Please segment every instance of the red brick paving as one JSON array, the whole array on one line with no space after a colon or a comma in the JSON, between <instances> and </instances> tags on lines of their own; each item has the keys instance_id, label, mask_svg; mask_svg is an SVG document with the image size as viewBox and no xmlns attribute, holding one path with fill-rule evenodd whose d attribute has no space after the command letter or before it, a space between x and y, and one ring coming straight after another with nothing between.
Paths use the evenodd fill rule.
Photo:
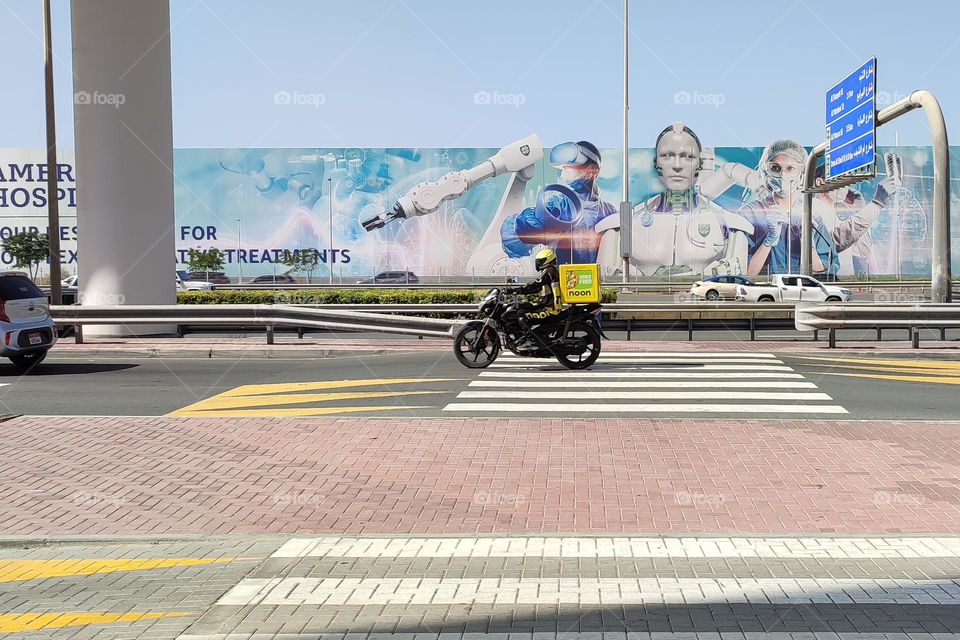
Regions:
<instances>
[{"instance_id":1,"label":"red brick paving","mask_svg":"<svg viewBox=\"0 0 960 640\"><path fill-rule=\"evenodd\" d=\"M4 422L0 450L0 535L235 533L466 534L477 533L895 533L960 533L960 423L860 421L726 420L390 419L384 418L250 419L31 417Z\"/></svg>"}]
</instances>

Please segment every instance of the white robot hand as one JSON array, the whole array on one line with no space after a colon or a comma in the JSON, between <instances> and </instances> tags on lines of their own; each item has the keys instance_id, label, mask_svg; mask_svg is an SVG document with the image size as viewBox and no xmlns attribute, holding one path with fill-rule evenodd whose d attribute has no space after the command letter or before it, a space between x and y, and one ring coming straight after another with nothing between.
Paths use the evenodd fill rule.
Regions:
<instances>
[{"instance_id":1,"label":"white robot hand","mask_svg":"<svg viewBox=\"0 0 960 640\"><path fill-rule=\"evenodd\" d=\"M542 141L534 134L505 147L496 154L481 164L468 170L447 173L435 182L426 182L416 185L406 194L398 199L391 210L362 222L363 227L368 231L381 228L388 222L395 219L404 219L432 213L438 209L443 202L460 197L476 184L484 180L510 172L517 174L524 174L527 179L532 178L534 165L542 159L543 155Z\"/></svg>"}]
</instances>

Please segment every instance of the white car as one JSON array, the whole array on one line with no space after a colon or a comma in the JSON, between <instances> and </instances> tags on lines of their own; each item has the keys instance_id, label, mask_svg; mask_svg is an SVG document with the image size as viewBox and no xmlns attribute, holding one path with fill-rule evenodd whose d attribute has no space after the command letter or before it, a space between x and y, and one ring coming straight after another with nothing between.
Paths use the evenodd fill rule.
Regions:
<instances>
[{"instance_id":1,"label":"white car","mask_svg":"<svg viewBox=\"0 0 960 640\"><path fill-rule=\"evenodd\" d=\"M853 296L851 290L845 288L823 284L809 276L790 274L774 275L771 283L737 286L736 300L750 302L817 302L821 301L832 302L847 302L852 300Z\"/></svg>"},{"instance_id":2,"label":"white car","mask_svg":"<svg viewBox=\"0 0 960 640\"><path fill-rule=\"evenodd\" d=\"M216 287L213 283L209 282L193 280L190 279L186 270L176 270L177 285L177 289L181 291L211 291L216 289Z\"/></svg>"},{"instance_id":3,"label":"white car","mask_svg":"<svg viewBox=\"0 0 960 640\"><path fill-rule=\"evenodd\" d=\"M0 276L0 331L2 335L0 346L0 357L7 357L19 369L25 371L40 363L56 342L58 337L56 326L49 312L48 298L30 279L14 272L2 272Z\"/></svg>"}]
</instances>

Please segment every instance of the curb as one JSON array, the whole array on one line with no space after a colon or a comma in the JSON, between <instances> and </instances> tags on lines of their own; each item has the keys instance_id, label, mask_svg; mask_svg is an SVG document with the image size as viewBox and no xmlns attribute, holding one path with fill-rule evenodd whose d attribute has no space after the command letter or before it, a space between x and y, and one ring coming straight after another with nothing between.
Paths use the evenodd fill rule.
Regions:
<instances>
[{"instance_id":1,"label":"curb","mask_svg":"<svg viewBox=\"0 0 960 640\"><path fill-rule=\"evenodd\" d=\"M403 353L417 352L421 350L387 349L271 349L267 347L239 350L213 348L201 349L164 349L160 348L138 349L90 349L72 348L51 352L55 356L82 358L127 358L150 359L178 358L193 359L209 359L220 358L239 359L247 357L274 359L317 359L356 356L378 356Z\"/></svg>"}]
</instances>

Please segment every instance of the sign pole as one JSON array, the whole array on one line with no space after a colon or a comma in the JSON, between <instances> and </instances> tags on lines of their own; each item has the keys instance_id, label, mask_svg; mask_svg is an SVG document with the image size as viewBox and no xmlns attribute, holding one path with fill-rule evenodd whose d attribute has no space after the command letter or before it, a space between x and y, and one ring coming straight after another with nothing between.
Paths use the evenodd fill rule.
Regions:
<instances>
[{"instance_id":1,"label":"sign pole","mask_svg":"<svg viewBox=\"0 0 960 640\"><path fill-rule=\"evenodd\" d=\"M56 140L55 112L50 0L44 0L43 7L45 61L44 65L45 87L46 149L49 255L49 272L51 304L61 305L60 223L59 219L58 174Z\"/></svg>"},{"instance_id":2,"label":"sign pole","mask_svg":"<svg viewBox=\"0 0 960 640\"><path fill-rule=\"evenodd\" d=\"M622 199L619 212L621 224L620 224L622 264L622 282L626 285L629 281L630 269L632 208L629 193L629 151L629 48L629 25L628 0L624 0L623 15L624 20L623 39L623 66L624 70L623 81L623 148Z\"/></svg>"}]
</instances>

